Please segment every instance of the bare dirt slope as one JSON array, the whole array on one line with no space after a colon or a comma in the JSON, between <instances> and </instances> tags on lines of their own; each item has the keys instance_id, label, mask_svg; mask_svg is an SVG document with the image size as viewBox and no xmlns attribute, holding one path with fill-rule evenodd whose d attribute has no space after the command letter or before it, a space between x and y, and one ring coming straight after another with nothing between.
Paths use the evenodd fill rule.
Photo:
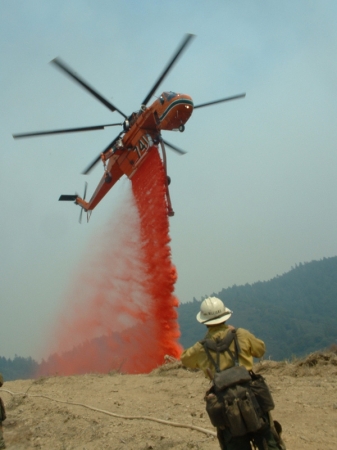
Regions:
<instances>
[{"instance_id":1,"label":"bare dirt slope","mask_svg":"<svg viewBox=\"0 0 337 450\"><path fill-rule=\"evenodd\" d=\"M203 395L209 385L202 373L187 371L175 363L170 363L147 375L124 375L116 372L106 375L91 374L78 376L41 378L36 380L6 382L0 392L7 408L7 419L4 423L4 436L9 449L23 450L36 449L90 450L97 449L131 450L162 449L192 449L215 450L219 448L216 437L201 430L188 428L193 426L215 433L204 410ZM333 353L315 353L304 360L291 363L279 363L268 361L258 364L255 369L264 375L271 388L276 405L273 415L282 424L284 432L283 436L289 450L336 450L337 443L337 355ZM71 403L78 403L109 412L118 416L111 415ZM145 415L165 422L163 423L146 419ZM15 396L4 390L11 391Z\"/></svg>"}]
</instances>

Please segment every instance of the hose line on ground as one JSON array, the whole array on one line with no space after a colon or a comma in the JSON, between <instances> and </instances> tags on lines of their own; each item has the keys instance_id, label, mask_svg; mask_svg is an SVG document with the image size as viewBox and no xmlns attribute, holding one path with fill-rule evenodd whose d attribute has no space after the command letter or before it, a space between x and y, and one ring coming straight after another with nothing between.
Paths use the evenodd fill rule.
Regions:
<instances>
[{"instance_id":1,"label":"hose line on ground","mask_svg":"<svg viewBox=\"0 0 337 450\"><path fill-rule=\"evenodd\" d=\"M213 431L197 426L178 423L149 416L133 416L121 415L97 408L81 403L74 402L55 399L41 394L14 393L14 392L1 388L0 392L6 392L13 396L21 396L24 398L28 397L35 398L44 398L48 400L60 403L83 407L89 409L93 411L99 412L113 417L130 420L144 420L153 421L159 423L176 427L192 429L193 430L198 431L210 436L217 436L217 434Z\"/></svg>"}]
</instances>

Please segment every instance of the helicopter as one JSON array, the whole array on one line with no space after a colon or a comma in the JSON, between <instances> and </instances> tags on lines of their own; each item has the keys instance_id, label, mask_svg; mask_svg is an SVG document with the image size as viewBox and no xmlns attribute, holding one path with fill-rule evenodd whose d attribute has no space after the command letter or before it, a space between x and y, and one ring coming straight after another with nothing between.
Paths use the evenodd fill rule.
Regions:
<instances>
[{"instance_id":1,"label":"helicopter","mask_svg":"<svg viewBox=\"0 0 337 450\"><path fill-rule=\"evenodd\" d=\"M169 187L170 179L167 174L166 153L165 146L181 155L185 154L185 151L163 139L161 130L171 130L183 132L186 124L195 109L245 97L245 93L201 104L194 105L192 98L186 94L171 92L163 92L151 105L147 106L156 91L194 36L193 34L186 34L180 45L169 61L167 65L141 104L140 109L127 116L113 104L104 97L86 81L82 78L60 58L53 59L51 63L81 86L112 112L117 112L124 118L123 122L102 125L25 133L13 134L14 139L57 134L99 130L113 126L121 126L122 130L92 162L84 169L83 174L88 174L100 161L103 163L104 173L90 200L86 202L87 184L86 182L82 199L78 194L70 195L61 195L58 201L72 201L81 207L80 218L81 223L83 210L87 212L88 221L93 210L119 179L124 175L131 179L153 148L161 147L165 178L165 186L167 210L168 217L174 215L169 193Z\"/></svg>"}]
</instances>

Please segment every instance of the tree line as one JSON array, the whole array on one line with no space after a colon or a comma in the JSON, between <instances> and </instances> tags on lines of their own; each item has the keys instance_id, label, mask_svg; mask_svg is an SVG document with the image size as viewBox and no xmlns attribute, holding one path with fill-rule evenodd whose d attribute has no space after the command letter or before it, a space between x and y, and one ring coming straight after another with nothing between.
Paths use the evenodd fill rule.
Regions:
<instances>
[{"instance_id":1,"label":"tree line","mask_svg":"<svg viewBox=\"0 0 337 450\"><path fill-rule=\"evenodd\" d=\"M299 357L315 351L337 345L337 256L307 263L300 263L284 274L268 281L229 287L218 292L209 293L209 296L217 296L234 312L229 322L236 327L246 328L258 337L265 341L267 349L265 357L275 360L290 359L295 356ZM207 328L196 321L196 315L200 309L200 305L204 297L199 300L194 298L192 302L179 304L178 313L178 320L181 333L180 342L184 348L191 346L197 341L203 339ZM30 357L24 358L16 355L12 360L0 356L0 371L7 381L18 379L29 379L39 372L40 364Z\"/></svg>"},{"instance_id":2,"label":"tree line","mask_svg":"<svg viewBox=\"0 0 337 450\"><path fill-rule=\"evenodd\" d=\"M19 379L29 379L34 378L40 364L30 357L25 358L15 355L14 359L9 359L0 356L0 372L4 376L5 381L9 381Z\"/></svg>"},{"instance_id":3,"label":"tree line","mask_svg":"<svg viewBox=\"0 0 337 450\"><path fill-rule=\"evenodd\" d=\"M236 327L246 328L257 336L265 341L267 349L266 357L276 360L290 359L294 356L302 356L317 350L324 349L337 343L337 257L332 257L297 265L288 272L269 281L230 287L209 295L218 297L234 312L229 322ZM195 317L200 308L201 302L193 298L193 302L181 304L179 308L179 321L181 333L180 341L183 347L188 347L198 340L202 339L206 331L205 326L198 324Z\"/></svg>"}]
</instances>

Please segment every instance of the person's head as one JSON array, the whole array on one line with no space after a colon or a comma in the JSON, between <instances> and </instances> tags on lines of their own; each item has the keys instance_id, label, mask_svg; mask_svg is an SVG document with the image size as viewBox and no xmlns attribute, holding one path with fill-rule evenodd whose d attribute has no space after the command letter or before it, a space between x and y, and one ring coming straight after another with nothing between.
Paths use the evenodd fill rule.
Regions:
<instances>
[{"instance_id":1,"label":"person's head","mask_svg":"<svg viewBox=\"0 0 337 450\"><path fill-rule=\"evenodd\" d=\"M196 317L199 322L204 324L207 326L217 325L225 322L232 316L232 311L228 309L220 299L216 297L208 297L201 303L200 307L200 311Z\"/></svg>"}]
</instances>

